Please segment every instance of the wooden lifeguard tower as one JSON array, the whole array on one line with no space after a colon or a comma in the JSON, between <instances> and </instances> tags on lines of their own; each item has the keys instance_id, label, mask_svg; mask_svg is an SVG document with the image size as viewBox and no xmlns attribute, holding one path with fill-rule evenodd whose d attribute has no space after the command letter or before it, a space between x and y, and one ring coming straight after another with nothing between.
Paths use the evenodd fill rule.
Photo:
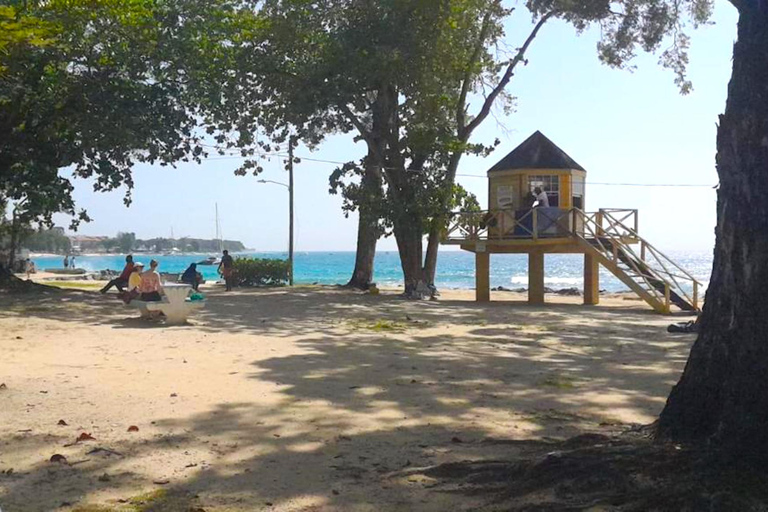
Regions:
<instances>
[{"instance_id":1,"label":"wooden lifeguard tower","mask_svg":"<svg viewBox=\"0 0 768 512\"><path fill-rule=\"evenodd\" d=\"M668 314L673 304L683 311L699 311L699 282L691 275L638 234L638 211L629 209L600 209L594 212L585 212L585 186L586 170L538 130L515 149L488 170L489 194L489 210L480 212L456 212L443 240L444 244L458 245L476 255L476 301L490 301L490 253L528 253L528 303L544 304L544 255L552 253L575 253L584 255L584 303L592 305L599 303L599 264L607 269L658 312ZM549 207L531 207L530 194L537 186L548 195Z\"/></svg>"}]
</instances>

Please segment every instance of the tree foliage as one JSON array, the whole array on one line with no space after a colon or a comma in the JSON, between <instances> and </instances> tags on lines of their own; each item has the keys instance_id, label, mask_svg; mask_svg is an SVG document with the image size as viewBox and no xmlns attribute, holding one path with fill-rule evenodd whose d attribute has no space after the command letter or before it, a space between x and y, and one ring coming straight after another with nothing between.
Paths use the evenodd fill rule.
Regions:
<instances>
[{"instance_id":1,"label":"tree foliage","mask_svg":"<svg viewBox=\"0 0 768 512\"><path fill-rule=\"evenodd\" d=\"M216 111L221 126L236 126L242 131L255 133L259 127L274 141L284 141L290 128L310 146L332 132L352 133L368 147L364 162L352 162L337 169L331 177L331 189L343 194L346 213L365 205L377 211L398 240L407 289L431 277L422 275L436 260L437 244L446 220L445 212L466 197L454 181L462 154L488 155L496 141L474 142L471 136L495 108L510 104L509 84L520 66L527 64L526 52L546 23L552 19L564 19L580 31L599 24L602 36L597 52L602 61L614 67L625 67L638 50L658 51L663 64L673 69L682 92L691 89L685 74L687 41L686 24L703 24L711 13L711 0L638 0L608 1L532 0L524 5L533 22L528 34L505 34L505 23L516 12L496 0L383 0L379 1L329 0L266 0L257 4L252 20L252 44L243 44L246 51L237 58L239 71L227 88L225 107ZM362 173L371 173L380 190L360 186ZM430 236L426 263L422 264L421 238L426 231ZM248 166L258 171L256 162Z\"/></svg>"},{"instance_id":2,"label":"tree foliage","mask_svg":"<svg viewBox=\"0 0 768 512\"><path fill-rule=\"evenodd\" d=\"M0 194L12 203L23 222L51 224L53 213L62 212L73 216L73 227L88 218L86 211L77 208L72 197L72 177L89 179L95 192L126 188L125 202L130 204L131 170L136 162L171 164L177 161L199 160L206 154L198 128L201 112L212 99L200 95L202 89L195 86L227 68L225 54L214 50L226 46L217 36L219 27L234 18L232 8L227 2L124 0L74 0L28 1L0 1L0 186Z\"/></svg>"}]
</instances>

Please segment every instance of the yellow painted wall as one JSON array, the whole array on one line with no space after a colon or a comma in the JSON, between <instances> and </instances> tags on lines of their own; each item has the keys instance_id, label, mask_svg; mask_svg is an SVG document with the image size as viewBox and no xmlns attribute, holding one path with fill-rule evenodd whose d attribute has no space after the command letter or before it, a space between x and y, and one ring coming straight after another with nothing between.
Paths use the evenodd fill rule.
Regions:
<instances>
[{"instance_id":1,"label":"yellow painted wall","mask_svg":"<svg viewBox=\"0 0 768 512\"><path fill-rule=\"evenodd\" d=\"M510 186L514 188L513 208L517 209L521 207L523 197L528 191L528 176L551 175L559 176L560 198L559 208L572 208L572 176L586 176L583 171L563 169L517 169L505 171L497 171L489 174L489 200L488 209L492 210L499 209L498 200L498 187Z\"/></svg>"}]
</instances>

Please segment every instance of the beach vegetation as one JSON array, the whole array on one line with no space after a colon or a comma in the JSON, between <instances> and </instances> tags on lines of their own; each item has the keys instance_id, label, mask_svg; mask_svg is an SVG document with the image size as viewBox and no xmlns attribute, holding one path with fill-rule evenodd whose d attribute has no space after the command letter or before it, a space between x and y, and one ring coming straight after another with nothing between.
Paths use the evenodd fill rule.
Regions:
<instances>
[{"instance_id":1,"label":"beach vegetation","mask_svg":"<svg viewBox=\"0 0 768 512\"><path fill-rule=\"evenodd\" d=\"M238 286L281 286L287 284L289 276L288 273L289 267L288 260L263 258L243 258L234 258L235 278Z\"/></svg>"},{"instance_id":2,"label":"beach vegetation","mask_svg":"<svg viewBox=\"0 0 768 512\"><path fill-rule=\"evenodd\" d=\"M71 242L61 229L41 229L35 231L26 238L22 245L31 251L43 253L68 254L71 249Z\"/></svg>"}]
</instances>

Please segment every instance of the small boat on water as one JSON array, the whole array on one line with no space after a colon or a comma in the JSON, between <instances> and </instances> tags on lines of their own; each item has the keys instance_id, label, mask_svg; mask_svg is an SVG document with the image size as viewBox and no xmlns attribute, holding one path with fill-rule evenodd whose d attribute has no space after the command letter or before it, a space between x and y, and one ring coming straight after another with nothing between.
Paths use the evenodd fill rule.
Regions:
<instances>
[{"instance_id":1,"label":"small boat on water","mask_svg":"<svg viewBox=\"0 0 768 512\"><path fill-rule=\"evenodd\" d=\"M209 257L204 260L197 262L197 265L218 265L220 262L219 258L215 257L216 256L213 256Z\"/></svg>"}]
</instances>

